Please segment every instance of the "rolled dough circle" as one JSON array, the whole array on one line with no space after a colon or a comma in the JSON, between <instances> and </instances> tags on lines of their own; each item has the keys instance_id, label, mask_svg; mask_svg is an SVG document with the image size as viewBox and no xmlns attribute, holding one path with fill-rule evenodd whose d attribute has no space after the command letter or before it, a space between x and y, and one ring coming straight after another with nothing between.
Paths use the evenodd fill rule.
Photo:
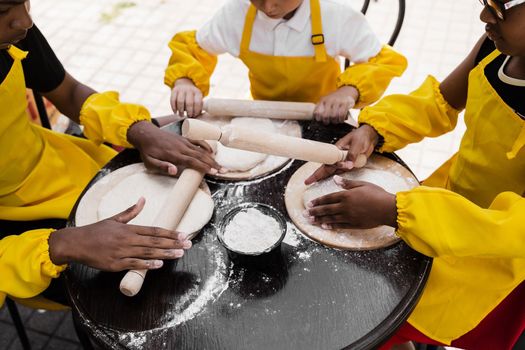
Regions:
<instances>
[{"instance_id":1,"label":"rolled dough circle","mask_svg":"<svg viewBox=\"0 0 525 350\"><path fill-rule=\"evenodd\" d=\"M161 175L142 172L125 178L115 187L102 197L98 207L98 219L102 220L115 215L125 210L136 203L140 197L144 197L146 200L143 210L132 220L128 223L143 226L155 226L155 219L162 208L172 187L176 184L178 179ZM213 213L214 204L211 196L200 189L199 188L189 205L177 228L177 232L192 233L199 231L210 219Z\"/></svg>"},{"instance_id":2,"label":"rolled dough circle","mask_svg":"<svg viewBox=\"0 0 525 350\"><path fill-rule=\"evenodd\" d=\"M285 198L286 209L291 219L300 231L310 238L323 244L334 248L352 250L370 250L389 246L399 241L393 228L386 226L382 226L370 229L348 229L326 230L316 225L310 224L303 214L307 202L320 196L343 190L330 178L309 186L304 185L304 180L309 177L321 164L309 162L300 167L291 177L286 187ZM374 183L392 193L413 188L419 184L416 178L408 170L398 163L383 156L373 155L369 159L367 165L361 169L355 169L340 176L345 178Z\"/></svg>"},{"instance_id":3,"label":"rolled dough circle","mask_svg":"<svg viewBox=\"0 0 525 350\"><path fill-rule=\"evenodd\" d=\"M131 224L149 226L155 226L154 222L156 215L162 207L170 190L175 184L178 179L148 172L141 162L123 167L112 172L95 182L83 196L76 211L75 220L76 226L82 226L91 224L112 216L128 208L136 203L140 197L144 197L146 201L144 208L138 216L130 221ZM210 220L214 209L214 204L208 186L203 182L178 225L177 230L184 233L195 234Z\"/></svg>"}]
</instances>

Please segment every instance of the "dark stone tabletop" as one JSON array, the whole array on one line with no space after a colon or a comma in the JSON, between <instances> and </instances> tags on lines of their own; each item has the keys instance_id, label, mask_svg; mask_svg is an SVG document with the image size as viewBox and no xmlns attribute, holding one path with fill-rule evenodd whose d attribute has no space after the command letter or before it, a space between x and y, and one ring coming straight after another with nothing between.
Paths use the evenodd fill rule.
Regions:
<instances>
[{"instance_id":1,"label":"dark stone tabletop","mask_svg":"<svg viewBox=\"0 0 525 350\"><path fill-rule=\"evenodd\" d=\"M391 247L370 251L343 251L325 247L308 239L297 230L287 215L284 202L284 191L289 177L305 162L291 161L274 173L252 181L232 182L207 179L216 206L214 216L193 241L194 245L181 260L166 263L161 270L149 272L139 295L129 298L120 293L118 286L124 273L106 273L77 264L71 266L66 277L73 310L82 328L99 345L106 348L131 349L373 349L387 339L407 318L421 294L431 266L431 259L416 252L401 241ZM217 230L226 212L242 203L263 203L277 209L287 222L287 235L280 250L254 265L232 259L217 238ZM303 137L331 143L349 131L349 127L339 127L335 131L316 123L303 125ZM115 169L141 161L137 151L127 150L118 155L95 177L88 187ZM394 154L386 156L401 162Z\"/></svg>"}]
</instances>

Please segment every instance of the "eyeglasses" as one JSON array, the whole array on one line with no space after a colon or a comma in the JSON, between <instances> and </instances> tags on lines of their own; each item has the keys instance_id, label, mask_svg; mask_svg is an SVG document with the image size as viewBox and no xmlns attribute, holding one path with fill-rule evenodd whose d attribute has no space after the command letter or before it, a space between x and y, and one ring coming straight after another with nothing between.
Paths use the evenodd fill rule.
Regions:
<instances>
[{"instance_id":1,"label":"eyeglasses","mask_svg":"<svg viewBox=\"0 0 525 350\"><path fill-rule=\"evenodd\" d=\"M511 8L519 5L525 3L525 0L514 0L504 3L500 1L496 0L479 0L482 5L489 8L489 9L492 13L494 15L498 18L503 21L505 20L505 12Z\"/></svg>"}]
</instances>

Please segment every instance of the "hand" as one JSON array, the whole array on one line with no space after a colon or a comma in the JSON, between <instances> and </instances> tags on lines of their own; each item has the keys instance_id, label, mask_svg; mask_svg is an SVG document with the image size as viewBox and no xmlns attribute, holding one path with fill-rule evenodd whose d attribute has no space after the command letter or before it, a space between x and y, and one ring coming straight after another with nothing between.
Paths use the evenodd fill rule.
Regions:
<instances>
[{"instance_id":1,"label":"hand","mask_svg":"<svg viewBox=\"0 0 525 350\"><path fill-rule=\"evenodd\" d=\"M78 262L91 267L107 271L119 271L133 269L156 269L162 267L163 263L162 259L176 259L182 257L185 249L191 248L191 241L187 240L184 234L156 227L148 227L125 224L138 215L144 206L145 201L142 197L137 204L111 218L83 227L67 228L53 232L49 239L49 249L51 261L56 265L60 265L72 262Z\"/></svg>"},{"instance_id":2,"label":"hand","mask_svg":"<svg viewBox=\"0 0 525 350\"><path fill-rule=\"evenodd\" d=\"M340 149L348 150L347 158L346 161L338 163L334 165L324 165L320 167L310 176L305 180L305 184L308 185L326 178L335 174L347 171L353 168L354 162L360 154L365 154L367 158L372 154L379 139L378 133L371 126L364 124L358 128L353 130L338 141L336 144Z\"/></svg>"},{"instance_id":3,"label":"hand","mask_svg":"<svg viewBox=\"0 0 525 350\"><path fill-rule=\"evenodd\" d=\"M184 117L184 112L186 112L187 116L191 118L198 116L202 113L203 103L203 96L201 92L190 79L185 78L181 78L176 81L172 90L170 101L172 110L181 117Z\"/></svg>"},{"instance_id":4,"label":"hand","mask_svg":"<svg viewBox=\"0 0 525 350\"><path fill-rule=\"evenodd\" d=\"M188 167L204 173L216 174L220 168L213 158L213 152L210 146L204 141L191 141L179 135L162 130L158 128L151 123L146 121L142 121L132 125L128 130L127 138L129 142L135 146L140 151L143 162L148 169L156 170L169 175L173 175L177 174L178 170L177 166Z\"/></svg>"},{"instance_id":5,"label":"hand","mask_svg":"<svg viewBox=\"0 0 525 350\"><path fill-rule=\"evenodd\" d=\"M378 186L367 182L347 180L339 176L334 176L334 181L345 190L327 195L313 200L308 205L309 209L305 210L304 215L308 218L311 223L319 225L325 229L345 229L352 228L365 229L372 228L383 225L397 227L397 216L396 197Z\"/></svg>"},{"instance_id":6,"label":"hand","mask_svg":"<svg viewBox=\"0 0 525 350\"><path fill-rule=\"evenodd\" d=\"M334 92L321 98L314 110L314 119L317 121L321 121L326 125L330 124L343 123L347 118L349 110L354 106L359 94L356 88L352 86L343 86Z\"/></svg>"}]
</instances>

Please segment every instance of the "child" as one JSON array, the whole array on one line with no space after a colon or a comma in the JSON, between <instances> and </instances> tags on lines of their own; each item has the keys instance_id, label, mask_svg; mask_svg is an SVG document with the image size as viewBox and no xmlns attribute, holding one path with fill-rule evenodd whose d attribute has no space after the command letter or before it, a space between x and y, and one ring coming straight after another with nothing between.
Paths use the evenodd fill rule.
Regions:
<instances>
[{"instance_id":1,"label":"child","mask_svg":"<svg viewBox=\"0 0 525 350\"><path fill-rule=\"evenodd\" d=\"M350 108L361 108L374 102L382 95L393 77L401 75L406 67L406 59L388 46L382 46L361 13L357 12L344 0L252 0L230 0L199 31L189 31L176 34L169 44L172 54L165 75L165 83L172 88L171 105L174 112L194 117L202 113L202 98L209 92L209 80L217 61L216 55L227 52L241 59L248 68L253 99L308 102L316 103L315 119L327 123L340 123L344 121ZM341 73L339 56L350 59L354 64Z\"/></svg>"},{"instance_id":2,"label":"child","mask_svg":"<svg viewBox=\"0 0 525 350\"><path fill-rule=\"evenodd\" d=\"M440 84L432 77L428 77L421 87L407 96L395 95L387 97L374 106L363 110L359 118L362 126L340 140L339 145L350 150L349 161L354 160L356 155L377 148L379 152L392 152L427 136L433 137L446 133L455 127L459 111L465 109L466 130L459 151L418 188L392 195L372 184L335 178L347 190L314 200L306 213L313 222L330 227L356 227L367 228L385 224L396 227L398 236L416 250L434 259L428 283L418 304L406 323L383 348L411 340L423 343L445 344L467 349L511 349L525 328L525 198L525 104L523 98L525 91L525 0L498 2L485 0L481 20L486 23L486 35L480 40L466 59ZM322 167L305 182L310 183L334 173L335 168Z\"/></svg>"},{"instance_id":3,"label":"child","mask_svg":"<svg viewBox=\"0 0 525 350\"><path fill-rule=\"evenodd\" d=\"M102 270L153 269L162 266L162 259L176 259L192 244L181 235L173 231L124 224L139 213L145 201L141 199L137 205L114 217L89 226L74 228L64 228L65 220L83 189L100 168L117 153L101 143L107 142L126 147L136 146L147 166L174 176L177 172L177 166L189 166L209 173L218 167L203 144L194 144L179 136L160 130L151 123L149 113L143 106L121 103L116 92L98 93L77 81L66 72L43 36L33 24L29 11L29 1L0 1L0 150L0 307L8 295L14 298L28 299L48 291L50 283L55 280L65 268L67 263L76 261ZM27 113L26 87L42 92L63 113L84 125L84 132L88 140L56 133L30 123ZM51 307L50 302L38 307ZM61 303L67 302L62 298L56 298Z\"/></svg>"}]
</instances>

